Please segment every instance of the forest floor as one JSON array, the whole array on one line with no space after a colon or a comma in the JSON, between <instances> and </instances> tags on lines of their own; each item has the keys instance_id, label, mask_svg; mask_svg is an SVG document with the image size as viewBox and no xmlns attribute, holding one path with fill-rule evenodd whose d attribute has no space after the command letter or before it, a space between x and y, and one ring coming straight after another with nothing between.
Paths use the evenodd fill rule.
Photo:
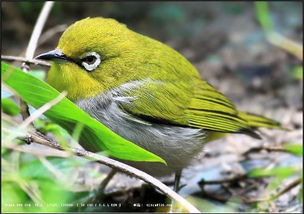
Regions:
<instances>
[{"instance_id":1,"label":"forest floor","mask_svg":"<svg viewBox=\"0 0 304 214\"><path fill-rule=\"evenodd\" d=\"M303 94L303 80L294 77L293 72L296 66L302 66L302 61L283 50L270 44L266 39L264 32L255 20L254 10L247 10L240 16L228 16L222 13L222 9L211 5L205 15L211 17L212 21L205 25L203 33L198 32L188 37L182 36L166 38L164 42L181 52L198 70L203 78L233 101L240 110L263 115L281 122L283 127L290 130L274 130L262 129L258 131L263 139L259 140L240 134L229 135L219 140L206 144L202 152L196 157L191 166L183 170L181 183L186 185L178 192L201 210L210 212L247 211L286 212L298 212L302 210L302 204L299 199L300 185L289 189L274 200L258 200L268 198L275 191L279 191L290 185L298 176L291 176L281 181L281 186L275 185L275 177L251 177L247 174L254 168L263 168L268 170L291 166L297 168L302 168L302 158L285 152L271 151L271 149L280 148L287 143L303 143L303 108L302 104ZM117 203L123 206L119 208L102 207L102 211L166 211L170 203L169 199L140 180L118 173L110 181L100 202L105 203ZM273 13L276 18L280 12L291 14L289 18L283 21L277 18L278 29L289 29L281 32L289 38L298 42L302 41L302 18L276 7ZM89 190L95 189L102 179L89 176L91 170L106 174L111 170L107 167L96 163L89 163L84 167L79 167L74 175L75 179ZM20 43L13 43L6 39L7 43L2 54L17 55L20 51ZM54 48L54 44L46 42L37 52ZM173 176L161 180L172 185ZM100 211L97 209L89 208L85 211ZM216 181L211 184L207 181Z\"/></svg>"}]
</instances>

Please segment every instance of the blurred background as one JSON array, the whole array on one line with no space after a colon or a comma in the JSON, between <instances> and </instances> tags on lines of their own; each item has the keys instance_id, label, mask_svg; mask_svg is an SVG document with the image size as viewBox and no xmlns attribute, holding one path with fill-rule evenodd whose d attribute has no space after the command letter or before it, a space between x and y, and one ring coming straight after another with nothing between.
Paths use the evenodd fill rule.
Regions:
<instances>
[{"instance_id":1,"label":"blurred background","mask_svg":"<svg viewBox=\"0 0 304 214\"><path fill-rule=\"evenodd\" d=\"M251 2L76 2L56 2L46 23L35 55L55 48L61 34L69 25L82 18L99 16L113 18L127 25L130 29L161 41L167 44L180 52L199 70L201 76L236 103L239 109L267 116L280 121L290 132L263 130L266 139L259 141L240 135L231 135L226 138L207 145L204 153L197 158L195 167L189 168L183 181L189 181L189 185L184 188L181 193L192 198L194 204L210 211L235 211L239 210L248 211L287 211L291 209L297 210L301 207L295 196L300 190L276 202L276 209L272 209L270 205L259 209L250 205L243 206L237 205L229 206L218 198L212 198L210 203L210 194L203 194L201 187L196 184L205 179L219 179L243 172L247 172L255 165L262 167L266 158L271 164L277 160L277 164L300 164L301 158L292 158L286 154L268 154L263 153L249 161L245 158L239 158L240 154L253 147L261 145L280 145L284 142L302 142L303 116L302 94L303 84L303 2L289 2L280 2L259 3ZM23 56L36 21L44 2L21 2L1 2L2 26L2 55ZM133 195L122 194L123 201L142 202L147 199L148 189L138 189L142 184L125 176L121 175L110 183L109 191L115 192L118 184L126 187ZM258 182L253 190L243 189L241 194L242 185L247 186L246 182L241 185L226 187L226 193L221 185L211 189L212 195L216 193L230 197L242 194L248 197L253 195L258 197L266 189L269 182L264 180ZM94 188L94 182L83 175L85 169L81 169L74 175L84 182L92 182L87 189ZM123 209L134 211L155 211L155 209L127 207ZM155 192L155 202L166 201L159 193ZM114 200L119 201L114 194L103 200ZM93 169L98 171L98 167L92 164ZM14 65L20 66L21 62L15 62Z\"/></svg>"},{"instance_id":2,"label":"blurred background","mask_svg":"<svg viewBox=\"0 0 304 214\"><path fill-rule=\"evenodd\" d=\"M279 96L285 96L285 99L270 100L264 105L291 105L297 108L301 108L301 91L297 84L296 80L301 74L298 66L303 62L288 52L274 46L268 42L263 28L258 18L254 2L154 2L101 2L78 3L56 2L46 23L36 54L55 48L62 31L69 25L82 18L100 16L113 18L125 24L131 29L161 41L180 51L185 57L191 61L209 82L222 88L227 95L234 100L243 99L245 95L243 86L247 88L247 93L252 92L256 95L260 93L270 93L272 89L278 89ZM23 55L38 15L42 7L43 2L3 2L2 7L2 54L9 55ZM271 2L269 12L260 16L267 20L267 16L271 18L273 30L300 44L303 38L302 17L303 13L302 2ZM219 83L213 78L225 78L226 73L238 80L237 84L231 84L227 79L224 83ZM228 90L233 85L234 90Z\"/></svg>"}]
</instances>

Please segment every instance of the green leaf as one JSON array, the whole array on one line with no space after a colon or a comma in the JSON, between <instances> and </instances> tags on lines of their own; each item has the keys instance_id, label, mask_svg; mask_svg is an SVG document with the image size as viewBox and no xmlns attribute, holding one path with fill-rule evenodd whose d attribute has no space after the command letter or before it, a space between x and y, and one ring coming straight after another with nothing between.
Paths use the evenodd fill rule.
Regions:
<instances>
[{"instance_id":1,"label":"green leaf","mask_svg":"<svg viewBox=\"0 0 304 214\"><path fill-rule=\"evenodd\" d=\"M291 153L297 156L302 156L303 154L303 145L299 144L291 143L287 143L289 144L285 144L283 145L286 150Z\"/></svg>"},{"instance_id":2,"label":"green leaf","mask_svg":"<svg viewBox=\"0 0 304 214\"><path fill-rule=\"evenodd\" d=\"M266 33L272 31L273 27L273 24L271 19L270 16L268 8L268 2L262 1L257 1L256 3L255 1L256 9L256 15L258 20L262 26L263 29Z\"/></svg>"},{"instance_id":3,"label":"green leaf","mask_svg":"<svg viewBox=\"0 0 304 214\"><path fill-rule=\"evenodd\" d=\"M298 171L294 168L290 167L276 167L272 169L266 169L260 168L254 169L252 170L248 173L249 177L265 177L274 176L283 177L287 177L297 172Z\"/></svg>"},{"instance_id":4,"label":"green leaf","mask_svg":"<svg viewBox=\"0 0 304 214\"><path fill-rule=\"evenodd\" d=\"M16 206L19 204L26 204L24 203L28 201L27 196L25 193L16 183L12 182L1 182L1 195L3 195L1 202L1 210L3 213L16 212L24 212L27 210L22 206Z\"/></svg>"},{"instance_id":5,"label":"green leaf","mask_svg":"<svg viewBox=\"0 0 304 214\"><path fill-rule=\"evenodd\" d=\"M303 66L295 66L292 71L292 77L299 80L303 79Z\"/></svg>"},{"instance_id":6,"label":"green leaf","mask_svg":"<svg viewBox=\"0 0 304 214\"><path fill-rule=\"evenodd\" d=\"M163 159L123 138L118 135L96 120L91 117L68 99L65 98L43 114L67 130L71 134L74 130L77 123L83 124L84 126L81 133L79 143L87 150L95 152L104 151L111 156L122 159L136 161L146 161L167 163ZM9 87L13 88L18 95L25 101L37 109L46 103L50 102L58 96L59 92L46 83L24 72L17 68L2 62L1 65L1 71L2 79Z\"/></svg>"},{"instance_id":7,"label":"green leaf","mask_svg":"<svg viewBox=\"0 0 304 214\"><path fill-rule=\"evenodd\" d=\"M8 98L5 98L1 100L2 108L4 112L10 115L18 115L21 111L19 107L15 102Z\"/></svg>"}]
</instances>

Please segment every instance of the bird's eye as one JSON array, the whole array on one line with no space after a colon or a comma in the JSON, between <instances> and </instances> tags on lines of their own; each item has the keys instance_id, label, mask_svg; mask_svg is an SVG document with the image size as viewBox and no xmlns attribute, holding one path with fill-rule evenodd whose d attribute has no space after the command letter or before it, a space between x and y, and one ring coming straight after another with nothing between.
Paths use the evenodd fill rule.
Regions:
<instances>
[{"instance_id":1,"label":"bird's eye","mask_svg":"<svg viewBox=\"0 0 304 214\"><path fill-rule=\"evenodd\" d=\"M90 65L95 63L95 62L97 58L94 56L88 56L84 58L83 59L82 61Z\"/></svg>"},{"instance_id":2,"label":"bird's eye","mask_svg":"<svg viewBox=\"0 0 304 214\"><path fill-rule=\"evenodd\" d=\"M81 59L81 63L84 68L88 71L92 71L97 68L101 61L100 56L98 53L94 52L89 52L91 53L88 53L85 57Z\"/></svg>"}]
</instances>

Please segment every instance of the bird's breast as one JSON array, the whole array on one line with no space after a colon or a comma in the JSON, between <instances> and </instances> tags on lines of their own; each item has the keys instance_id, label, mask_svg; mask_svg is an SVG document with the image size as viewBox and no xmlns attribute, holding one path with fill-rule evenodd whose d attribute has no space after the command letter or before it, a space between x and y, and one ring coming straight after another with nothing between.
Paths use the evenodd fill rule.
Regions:
<instances>
[{"instance_id":1,"label":"bird's breast","mask_svg":"<svg viewBox=\"0 0 304 214\"><path fill-rule=\"evenodd\" d=\"M168 167L160 163L138 162L124 161L134 166L155 176L161 176L170 174L186 167L199 151L201 151L206 133L200 129L182 127L171 125L154 123L137 118L130 114L123 111L119 106L119 102L124 99L123 97L117 98L117 94L110 91L91 98L79 100L76 104L82 109L116 133L122 137L155 154L166 160Z\"/></svg>"}]
</instances>

